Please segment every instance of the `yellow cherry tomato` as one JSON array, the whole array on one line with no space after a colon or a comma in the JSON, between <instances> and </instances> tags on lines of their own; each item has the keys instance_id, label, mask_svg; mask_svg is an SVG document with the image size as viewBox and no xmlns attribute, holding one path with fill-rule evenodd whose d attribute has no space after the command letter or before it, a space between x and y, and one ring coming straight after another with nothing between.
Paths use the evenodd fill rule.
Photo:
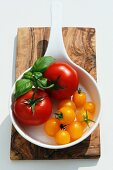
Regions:
<instances>
[{"instance_id":1,"label":"yellow cherry tomato","mask_svg":"<svg viewBox=\"0 0 113 170\"><path fill-rule=\"evenodd\" d=\"M84 109L90 112L90 113L94 113L95 111L95 104L92 102L86 102L84 106Z\"/></svg>"},{"instance_id":2,"label":"yellow cherry tomato","mask_svg":"<svg viewBox=\"0 0 113 170\"><path fill-rule=\"evenodd\" d=\"M74 93L73 96L73 100L77 108L79 108L83 107L86 102L86 95L84 91L83 93L80 89Z\"/></svg>"},{"instance_id":3,"label":"yellow cherry tomato","mask_svg":"<svg viewBox=\"0 0 113 170\"><path fill-rule=\"evenodd\" d=\"M66 100L62 100L58 105L58 109L62 108L63 107L69 107L74 110L76 110L76 107L74 102L68 99L64 99Z\"/></svg>"},{"instance_id":4,"label":"yellow cherry tomato","mask_svg":"<svg viewBox=\"0 0 113 170\"><path fill-rule=\"evenodd\" d=\"M83 110L80 111L76 113L76 118L78 122L81 122L82 126L87 127L85 126L89 126L89 123L92 122L93 122L93 114L83 109Z\"/></svg>"},{"instance_id":5,"label":"yellow cherry tomato","mask_svg":"<svg viewBox=\"0 0 113 170\"><path fill-rule=\"evenodd\" d=\"M62 124L69 124L73 122L75 120L76 116L75 111L69 107L62 107L63 108L60 108L58 113L57 116L58 120L59 119Z\"/></svg>"},{"instance_id":6,"label":"yellow cherry tomato","mask_svg":"<svg viewBox=\"0 0 113 170\"><path fill-rule=\"evenodd\" d=\"M69 125L68 125L67 130L69 133L71 138L71 142L72 141L79 139L83 134L83 128L81 124L81 123L74 121L74 122Z\"/></svg>"},{"instance_id":7,"label":"yellow cherry tomato","mask_svg":"<svg viewBox=\"0 0 113 170\"><path fill-rule=\"evenodd\" d=\"M70 134L65 130L60 130L56 133L55 138L55 140L58 145L61 145L70 143Z\"/></svg>"},{"instance_id":8,"label":"yellow cherry tomato","mask_svg":"<svg viewBox=\"0 0 113 170\"><path fill-rule=\"evenodd\" d=\"M60 129L60 123L58 119L54 118L50 118L46 123L45 122L44 129L47 134L47 135L52 137L56 135L56 134Z\"/></svg>"}]
</instances>

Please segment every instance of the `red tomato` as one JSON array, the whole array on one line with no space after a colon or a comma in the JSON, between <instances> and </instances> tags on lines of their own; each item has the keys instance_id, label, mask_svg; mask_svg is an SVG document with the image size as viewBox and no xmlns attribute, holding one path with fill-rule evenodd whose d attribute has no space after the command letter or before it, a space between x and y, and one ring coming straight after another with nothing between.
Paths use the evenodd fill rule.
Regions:
<instances>
[{"instance_id":1,"label":"red tomato","mask_svg":"<svg viewBox=\"0 0 113 170\"><path fill-rule=\"evenodd\" d=\"M52 110L52 104L50 99L46 92L45 92L41 90L37 90L34 96L34 99L37 99L41 97L45 97L44 98L35 104L34 111L33 113L33 111L30 104L26 104L26 101L30 101L28 100L31 99L34 92L33 90L32 90L27 93L23 95L16 99L16 100L13 104L13 110L14 114L18 120L20 122L27 125L39 125L47 121L49 118L51 114Z\"/></svg>"},{"instance_id":2,"label":"red tomato","mask_svg":"<svg viewBox=\"0 0 113 170\"><path fill-rule=\"evenodd\" d=\"M71 66L66 63L62 62L57 62L52 64L51 64L44 73L44 77L45 77L51 82L55 84L55 86L50 91L53 97L59 100L60 99L64 99L70 97L74 92L75 91L77 90L78 86L78 77L77 73Z\"/></svg>"}]
</instances>

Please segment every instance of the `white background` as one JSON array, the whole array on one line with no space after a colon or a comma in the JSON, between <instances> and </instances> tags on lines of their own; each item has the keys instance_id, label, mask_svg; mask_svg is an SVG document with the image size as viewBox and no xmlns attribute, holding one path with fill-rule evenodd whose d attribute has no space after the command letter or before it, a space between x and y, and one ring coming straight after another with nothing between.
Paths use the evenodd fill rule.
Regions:
<instances>
[{"instance_id":1,"label":"white background","mask_svg":"<svg viewBox=\"0 0 113 170\"><path fill-rule=\"evenodd\" d=\"M98 83L101 91L102 103L101 131L101 158L98 160L74 160L46 161L12 161L9 159L10 137L11 125L11 121L9 116L8 103L9 94L14 80L14 73L15 55L15 48L14 41L18 27L22 26L50 26L50 0L9 0L0 0L0 169L9 170L46 170L58 170L56 169L63 170L113 170L113 1L111 0L62 0L64 9L63 14L63 26L82 26L95 27L97 32L96 31L97 41L97 61Z\"/></svg>"}]
</instances>

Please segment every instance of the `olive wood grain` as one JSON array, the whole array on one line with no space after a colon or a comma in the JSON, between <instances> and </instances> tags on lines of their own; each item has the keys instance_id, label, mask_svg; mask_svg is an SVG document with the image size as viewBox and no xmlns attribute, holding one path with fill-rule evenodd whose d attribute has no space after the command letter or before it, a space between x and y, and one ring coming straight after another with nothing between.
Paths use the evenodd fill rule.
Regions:
<instances>
[{"instance_id":1,"label":"olive wood grain","mask_svg":"<svg viewBox=\"0 0 113 170\"><path fill-rule=\"evenodd\" d=\"M53 150L42 148L31 143L27 141L21 136L18 133L12 125L11 143L10 156L11 161L12 160L46 160L51 159L49 160L58 159L76 159L95 158L99 158L100 154L100 130L98 126L94 133L85 140L79 144L75 146L68 148L60 150ZM96 79L96 58L95 35L95 29L93 28L70 28L64 27L63 29L63 33L64 43L68 54L73 61L85 69ZM50 31L50 28L46 27L44 28L20 28L18 29L17 38L17 44L16 67L16 78L24 71L31 66L32 66L35 61L39 56L43 56L46 50L48 43Z\"/></svg>"}]
</instances>

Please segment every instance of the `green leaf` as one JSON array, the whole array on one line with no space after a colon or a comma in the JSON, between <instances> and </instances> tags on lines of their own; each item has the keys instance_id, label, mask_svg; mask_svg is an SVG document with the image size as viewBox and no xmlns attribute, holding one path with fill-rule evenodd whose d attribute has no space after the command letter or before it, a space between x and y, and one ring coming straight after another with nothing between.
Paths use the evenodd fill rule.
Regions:
<instances>
[{"instance_id":1,"label":"green leaf","mask_svg":"<svg viewBox=\"0 0 113 170\"><path fill-rule=\"evenodd\" d=\"M40 80L41 84L45 87L47 86L47 78L41 78Z\"/></svg>"},{"instance_id":2,"label":"green leaf","mask_svg":"<svg viewBox=\"0 0 113 170\"><path fill-rule=\"evenodd\" d=\"M38 79L35 85L35 86L43 89L43 86L40 80Z\"/></svg>"},{"instance_id":3,"label":"green leaf","mask_svg":"<svg viewBox=\"0 0 113 170\"><path fill-rule=\"evenodd\" d=\"M26 93L30 90L32 89L32 82L30 80L26 79L21 79L16 82L15 94L15 98L17 98L22 95Z\"/></svg>"},{"instance_id":4,"label":"green leaf","mask_svg":"<svg viewBox=\"0 0 113 170\"><path fill-rule=\"evenodd\" d=\"M37 79L42 77L43 76L41 72L34 72L34 77Z\"/></svg>"},{"instance_id":5,"label":"green leaf","mask_svg":"<svg viewBox=\"0 0 113 170\"><path fill-rule=\"evenodd\" d=\"M32 68L32 72L42 72L43 73L51 63L52 63L56 60L54 58L50 56L45 56L47 57L41 57L37 59Z\"/></svg>"},{"instance_id":6,"label":"green leaf","mask_svg":"<svg viewBox=\"0 0 113 170\"><path fill-rule=\"evenodd\" d=\"M24 74L22 78L23 79L28 79L32 80L32 73L33 72L29 71L25 73Z\"/></svg>"}]
</instances>

